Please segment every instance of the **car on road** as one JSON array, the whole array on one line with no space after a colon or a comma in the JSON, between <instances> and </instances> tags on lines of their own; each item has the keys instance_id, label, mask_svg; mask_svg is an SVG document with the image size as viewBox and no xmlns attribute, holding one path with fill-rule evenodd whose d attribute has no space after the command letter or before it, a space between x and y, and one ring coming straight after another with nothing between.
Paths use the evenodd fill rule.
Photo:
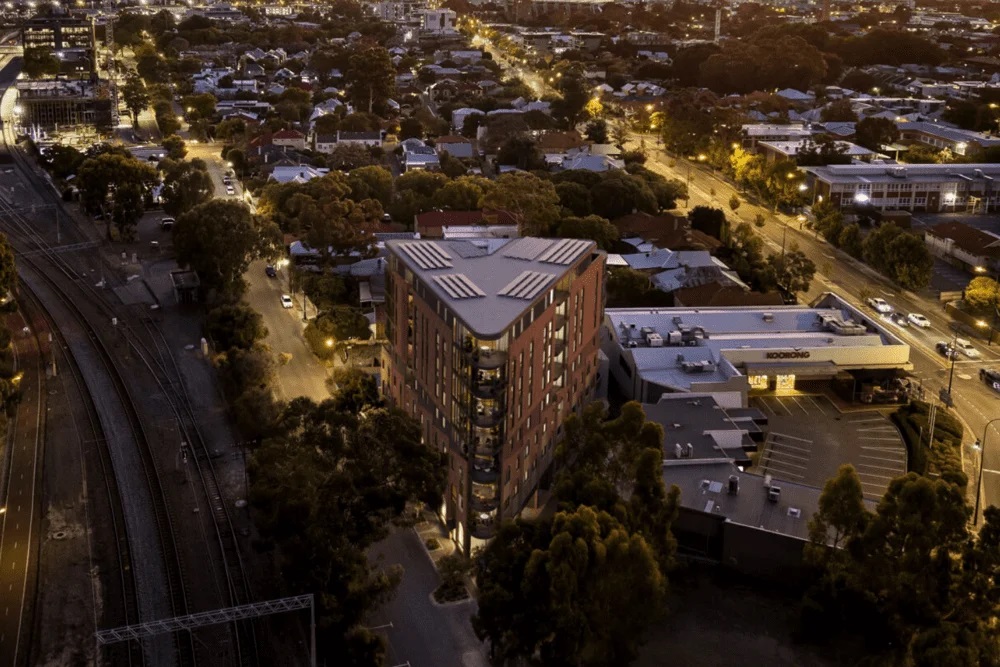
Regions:
<instances>
[{"instance_id":1,"label":"car on road","mask_svg":"<svg viewBox=\"0 0 1000 667\"><path fill-rule=\"evenodd\" d=\"M935 344L935 348L939 354L950 360L957 358L959 354L957 350L949 343L945 341L939 341Z\"/></svg>"},{"instance_id":2,"label":"car on road","mask_svg":"<svg viewBox=\"0 0 1000 667\"><path fill-rule=\"evenodd\" d=\"M921 328L930 328L930 321L923 315L919 313L910 313L907 317L911 324Z\"/></svg>"},{"instance_id":3,"label":"car on road","mask_svg":"<svg viewBox=\"0 0 1000 667\"><path fill-rule=\"evenodd\" d=\"M871 297L866 300L867 305L882 314L888 314L893 312L893 308L883 299L879 297Z\"/></svg>"},{"instance_id":4,"label":"car on road","mask_svg":"<svg viewBox=\"0 0 1000 667\"><path fill-rule=\"evenodd\" d=\"M226 187L226 194L231 196L235 195L235 190L232 185L230 185Z\"/></svg>"},{"instance_id":5,"label":"car on road","mask_svg":"<svg viewBox=\"0 0 1000 667\"><path fill-rule=\"evenodd\" d=\"M997 391L1000 391L1000 370L990 369L980 369L979 374L980 379L988 386Z\"/></svg>"},{"instance_id":6,"label":"car on road","mask_svg":"<svg viewBox=\"0 0 1000 667\"><path fill-rule=\"evenodd\" d=\"M265 268L265 273L268 277L273 278L277 278L277 272L275 267L271 265L267 265Z\"/></svg>"},{"instance_id":7,"label":"car on road","mask_svg":"<svg viewBox=\"0 0 1000 667\"><path fill-rule=\"evenodd\" d=\"M289 309L293 308L293 302L291 297L286 294L281 294L280 301L283 308Z\"/></svg>"},{"instance_id":8,"label":"car on road","mask_svg":"<svg viewBox=\"0 0 1000 667\"><path fill-rule=\"evenodd\" d=\"M966 339L960 338L956 338L955 343L955 348L965 356L971 359L978 359L981 355L979 351Z\"/></svg>"},{"instance_id":9,"label":"car on road","mask_svg":"<svg viewBox=\"0 0 1000 667\"><path fill-rule=\"evenodd\" d=\"M164 217L160 219L160 225L162 231L167 231L171 230L176 221L173 217Z\"/></svg>"},{"instance_id":10,"label":"car on road","mask_svg":"<svg viewBox=\"0 0 1000 667\"><path fill-rule=\"evenodd\" d=\"M893 313L888 316L889 321L897 326L902 327L906 327L909 325L909 321L906 315L902 313Z\"/></svg>"}]
</instances>

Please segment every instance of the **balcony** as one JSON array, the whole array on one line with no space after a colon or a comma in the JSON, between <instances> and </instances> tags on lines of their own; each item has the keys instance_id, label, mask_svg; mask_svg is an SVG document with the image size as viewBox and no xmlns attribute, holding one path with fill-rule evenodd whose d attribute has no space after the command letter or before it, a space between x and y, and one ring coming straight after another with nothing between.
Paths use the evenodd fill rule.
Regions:
<instances>
[{"instance_id":1,"label":"balcony","mask_svg":"<svg viewBox=\"0 0 1000 667\"><path fill-rule=\"evenodd\" d=\"M552 340L552 355L557 356L563 353L567 348L567 342L565 339L557 338Z\"/></svg>"},{"instance_id":2,"label":"balcony","mask_svg":"<svg viewBox=\"0 0 1000 667\"><path fill-rule=\"evenodd\" d=\"M490 428L499 424L503 421L503 413L499 410L493 409L491 410L487 410L481 413L476 413L473 418L474 425L479 428Z\"/></svg>"},{"instance_id":3,"label":"balcony","mask_svg":"<svg viewBox=\"0 0 1000 667\"><path fill-rule=\"evenodd\" d=\"M506 383L502 380L498 378L490 380L473 380L471 391L474 396L481 399L495 399L502 396L505 388Z\"/></svg>"},{"instance_id":4,"label":"balcony","mask_svg":"<svg viewBox=\"0 0 1000 667\"><path fill-rule=\"evenodd\" d=\"M559 330L565 327L567 320L567 316L561 313L557 313L554 317L553 321L555 330Z\"/></svg>"},{"instance_id":5,"label":"balcony","mask_svg":"<svg viewBox=\"0 0 1000 667\"><path fill-rule=\"evenodd\" d=\"M495 484L485 485L477 483L473 485L471 500L471 504L474 511L478 513L488 512L493 514L499 505L499 498L497 486Z\"/></svg>"},{"instance_id":6,"label":"balcony","mask_svg":"<svg viewBox=\"0 0 1000 667\"><path fill-rule=\"evenodd\" d=\"M472 523L471 532L472 536L481 539L490 539L494 537L496 532L496 523L491 517L487 519L473 519Z\"/></svg>"},{"instance_id":7,"label":"balcony","mask_svg":"<svg viewBox=\"0 0 1000 667\"><path fill-rule=\"evenodd\" d=\"M565 302L568 298L569 294L569 290L559 289L557 288L554 292L554 304L561 304Z\"/></svg>"},{"instance_id":8,"label":"balcony","mask_svg":"<svg viewBox=\"0 0 1000 667\"><path fill-rule=\"evenodd\" d=\"M495 459L482 457L478 457L473 461L472 472L472 480L477 484L484 484L491 485L497 482L499 475L499 467L498 463Z\"/></svg>"},{"instance_id":9,"label":"balcony","mask_svg":"<svg viewBox=\"0 0 1000 667\"><path fill-rule=\"evenodd\" d=\"M476 368L482 370L488 370L497 369L506 364L507 358L506 352L497 350L479 348L467 353L472 364Z\"/></svg>"}]
</instances>

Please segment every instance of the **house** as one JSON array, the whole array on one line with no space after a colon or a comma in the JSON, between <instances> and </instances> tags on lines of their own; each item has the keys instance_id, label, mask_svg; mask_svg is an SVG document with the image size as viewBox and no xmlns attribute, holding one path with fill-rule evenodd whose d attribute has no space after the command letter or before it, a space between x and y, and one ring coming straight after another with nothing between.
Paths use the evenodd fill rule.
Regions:
<instances>
[{"instance_id":1,"label":"house","mask_svg":"<svg viewBox=\"0 0 1000 667\"><path fill-rule=\"evenodd\" d=\"M328 154L332 152L337 145L337 135L335 134L318 134L314 135L313 144L313 150L317 152Z\"/></svg>"},{"instance_id":2,"label":"house","mask_svg":"<svg viewBox=\"0 0 1000 667\"><path fill-rule=\"evenodd\" d=\"M446 151L452 157L463 159L472 159L475 155L472 141L464 137L453 135L439 136L435 141L435 145L438 155Z\"/></svg>"},{"instance_id":3,"label":"house","mask_svg":"<svg viewBox=\"0 0 1000 667\"><path fill-rule=\"evenodd\" d=\"M307 165L289 165L287 166L276 166L271 173L268 180L280 183L304 183L315 178L321 177L329 173L329 169L323 168L317 168Z\"/></svg>"},{"instance_id":4,"label":"house","mask_svg":"<svg viewBox=\"0 0 1000 667\"><path fill-rule=\"evenodd\" d=\"M581 170L595 172L604 172L624 168L624 162L621 160L602 155L575 154L577 155L568 155L563 158L559 166L562 170Z\"/></svg>"},{"instance_id":5,"label":"house","mask_svg":"<svg viewBox=\"0 0 1000 667\"><path fill-rule=\"evenodd\" d=\"M682 214L669 212L658 215L638 212L615 219L612 223L619 231L621 237L626 238L638 236L660 247L670 248L674 250L703 250L714 251L722 246L722 242L718 239L698 230L693 230L687 218Z\"/></svg>"},{"instance_id":6,"label":"house","mask_svg":"<svg viewBox=\"0 0 1000 667\"><path fill-rule=\"evenodd\" d=\"M925 242L933 254L965 269L971 273L976 273L977 267L986 269L992 272L1000 269L1000 235L981 230L960 222L945 222L933 226L925 232Z\"/></svg>"},{"instance_id":7,"label":"house","mask_svg":"<svg viewBox=\"0 0 1000 667\"><path fill-rule=\"evenodd\" d=\"M400 145L403 151L402 161L403 171L418 170L435 170L439 168L440 163L435 149L428 146L418 139L413 138L402 141Z\"/></svg>"},{"instance_id":8,"label":"house","mask_svg":"<svg viewBox=\"0 0 1000 667\"><path fill-rule=\"evenodd\" d=\"M271 138L272 145L304 150L305 149L306 137L304 134L296 130L286 129L274 133Z\"/></svg>"},{"instance_id":9,"label":"house","mask_svg":"<svg viewBox=\"0 0 1000 667\"><path fill-rule=\"evenodd\" d=\"M498 226L508 227L517 225L515 218L510 213L501 211L495 212L479 210L475 211L430 211L418 214L414 219L414 230L424 239L444 238L445 229L454 229L476 227L485 227L490 228Z\"/></svg>"},{"instance_id":10,"label":"house","mask_svg":"<svg viewBox=\"0 0 1000 667\"><path fill-rule=\"evenodd\" d=\"M800 151L807 150L816 145L810 138L790 141L763 141L757 142L758 154L762 155L768 163L778 160L787 159L794 160ZM836 141L835 146L842 151L843 156L860 161L869 162L873 159L880 156L880 154L864 147L847 141Z\"/></svg>"},{"instance_id":11,"label":"house","mask_svg":"<svg viewBox=\"0 0 1000 667\"><path fill-rule=\"evenodd\" d=\"M462 108L453 110L452 115L452 126L454 130L461 131L464 125L465 119L470 115L476 114L481 115L485 115L485 112L479 109L462 107Z\"/></svg>"},{"instance_id":12,"label":"house","mask_svg":"<svg viewBox=\"0 0 1000 667\"><path fill-rule=\"evenodd\" d=\"M900 141L918 142L939 149L947 149L957 155L966 157L972 160L980 156L988 149L1000 147L1000 139L993 137L988 134L944 126L938 123L922 122L906 122L897 124L900 134Z\"/></svg>"},{"instance_id":13,"label":"house","mask_svg":"<svg viewBox=\"0 0 1000 667\"><path fill-rule=\"evenodd\" d=\"M356 132L344 131L337 131L337 143L345 144L360 145L368 147L381 147L384 136L382 131L360 131Z\"/></svg>"}]
</instances>

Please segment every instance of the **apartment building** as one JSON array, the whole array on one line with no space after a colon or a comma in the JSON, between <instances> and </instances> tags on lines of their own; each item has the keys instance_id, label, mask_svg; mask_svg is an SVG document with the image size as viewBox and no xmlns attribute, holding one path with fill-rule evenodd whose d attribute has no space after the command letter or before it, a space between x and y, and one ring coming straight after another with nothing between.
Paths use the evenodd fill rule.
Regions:
<instances>
[{"instance_id":1,"label":"apartment building","mask_svg":"<svg viewBox=\"0 0 1000 667\"><path fill-rule=\"evenodd\" d=\"M827 200L842 208L860 205L881 210L906 210L932 212L992 212L1000 203L1000 193L995 183L1000 177L1000 164L869 164L833 165L804 168L813 202Z\"/></svg>"},{"instance_id":2,"label":"apartment building","mask_svg":"<svg viewBox=\"0 0 1000 667\"><path fill-rule=\"evenodd\" d=\"M546 481L563 420L592 397L598 382L599 333L603 314L605 257L591 240L525 238L513 239L421 240L389 241L386 299L388 354L384 389L394 402L421 422L424 442L448 454L448 483L440 511L454 539L466 553L490 539L500 521L517 515L527 505L537 503L539 482Z\"/></svg>"}]
</instances>

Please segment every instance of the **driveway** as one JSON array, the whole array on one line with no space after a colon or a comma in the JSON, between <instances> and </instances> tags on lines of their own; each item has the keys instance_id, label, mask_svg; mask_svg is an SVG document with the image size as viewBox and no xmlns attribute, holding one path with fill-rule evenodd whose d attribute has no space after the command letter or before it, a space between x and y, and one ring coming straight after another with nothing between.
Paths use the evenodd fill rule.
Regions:
<instances>
[{"instance_id":1,"label":"driveway","mask_svg":"<svg viewBox=\"0 0 1000 667\"><path fill-rule=\"evenodd\" d=\"M277 366L277 387L282 398L288 401L301 395L321 402L330 395L325 383L327 376L326 368L315 358L304 339L303 332L305 324L302 320L301 293L296 295L296 306L291 309L282 308L279 296L288 293L288 281L287 268L279 270L277 278L268 278L264 272L265 262L259 261L253 263L245 277L248 283L245 301L262 315L268 334L264 342L270 347L276 358L283 353L291 355L290 360L284 364L279 362Z\"/></svg>"}]
</instances>

